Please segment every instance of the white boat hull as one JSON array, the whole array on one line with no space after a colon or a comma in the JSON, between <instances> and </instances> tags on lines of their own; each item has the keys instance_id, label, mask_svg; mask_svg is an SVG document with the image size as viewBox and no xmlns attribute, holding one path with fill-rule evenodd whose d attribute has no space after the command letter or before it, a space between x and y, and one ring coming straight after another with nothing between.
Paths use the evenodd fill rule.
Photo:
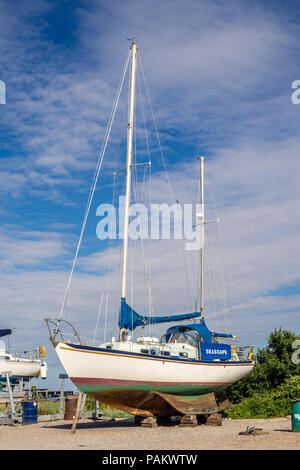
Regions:
<instances>
[{"instance_id":1,"label":"white boat hull","mask_svg":"<svg viewBox=\"0 0 300 470\"><path fill-rule=\"evenodd\" d=\"M39 360L21 359L17 358L11 359L0 358L0 373L7 372L11 372L13 377L26 377L35 378L39 377L40 373L40 369L41 363Z\"/></svg>"},{"instance_id":2,"label":"white boat hull","mask_svg":"<svg viewBox=\"0 0 300 470\"><path fill-rule=\"evenodd\" d=\"M198 399L210 393L223 392L230 385L249 373L253 367L253 361L233 362L186 360L178 358L168 358L156 356L151 356L123 351L59 342L56 346L56 351L63 366L74 384L82 391L102 401L132 412L143 409L138 403L148 401L149 393L155 393L161 397L170 396L189 400Z\"/></svg>"}]
</instances>

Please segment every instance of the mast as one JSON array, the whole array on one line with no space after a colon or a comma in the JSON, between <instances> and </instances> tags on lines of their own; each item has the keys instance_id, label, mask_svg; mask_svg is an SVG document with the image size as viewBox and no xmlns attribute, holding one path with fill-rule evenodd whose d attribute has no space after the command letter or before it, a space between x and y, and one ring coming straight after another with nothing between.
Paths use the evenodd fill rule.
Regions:
<instances>
[{"instance_id":1,"label":"mast","mask_svg":"<svg viewBox=\"0 0 300 470\"><path fill-rule=\"evenodd\" d=\"M131 189L131 171L132 159L133 137L133 126L134 114L135 94L136 73L137 55L137 47L135 43L132 43L130 47L131 51L131 62L130 85L129 114L129 119L127 133L127 153L126 176L126 186L125 203L124 226L123 258L122 269L122 282L121 297L125 299L126 297L126 286L127 268L128 246L129 213Z\"/></svg>"},{"instance_id":2,"label":"mast","mask_svg":"<svg viewBox=\"0 0 300 470\"><path fill-rule=\"evenodd\" d=\"M200 285L200 316L203 317L204 307L204 222L204 167L204 158L202 155L200 158L200 174L201 194L201 198L200 202L201 206L201 242L200 263L201 276Z\"/></svg>"}]
</instances>

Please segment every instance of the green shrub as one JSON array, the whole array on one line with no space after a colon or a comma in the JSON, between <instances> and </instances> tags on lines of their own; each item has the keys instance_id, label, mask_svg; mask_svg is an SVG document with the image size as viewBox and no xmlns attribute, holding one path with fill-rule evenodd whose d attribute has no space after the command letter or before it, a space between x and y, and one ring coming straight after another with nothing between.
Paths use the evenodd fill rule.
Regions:
<instances>
[{"instance_id":1,"label":"green shrub","mask_svg":"<svg viewBox=\"0 0 300 470\"><path fill-rule=\"evenodd\" d=\"M59 413L59 401L47 400L41 400L41 398L38 402L38 415L51 415Z\"/></svg>"},{"instance_id":2,"label":"green shrub","mask_svg":"<svg viewBox=\"0 0 300 470\"><path fill-rule=\"evenodd\" d=\"M288 330L283 330L280 328L269 335L267 347L258 350L254 357L255 365L252 371L246 376L228 388L228 397L232 403L239 403L245 398L249 398L256 394L264 393L266 390L271 391L275 389L283 383L290 377L300 375L300 365L293 364L292 359L293 350L292 345L295 340L300 338L300 336L293 333Z\"/></svg>"},{"instance_id":3,"label":"green shrub","mask_svg":"<svg viewBox=\"0 0 300 470\"><path fill-rule=\"evenodd\" d=\"M118 418L129 418L133 417L133 415L121 410L115 408L108 405L106 405L102 403L100 403L99 409L101 414L104 416Z\"/></svg>"},{"instance_id":4,"label":"green shrub","mask_svg":"<svg viewBox=\"0 0 300 470\"><path fill-rule=\"evenodd\" d=\"M252 396L243 400L239 403L231 405L229 409L224 412L225 416L235 419L244 418L264 418L283 417L291 414L291 400L296 399L300 397L300 374L289 378L277 388L270 391L266 391L263 393L254 392Z\"/></svg>"}]
</instances>

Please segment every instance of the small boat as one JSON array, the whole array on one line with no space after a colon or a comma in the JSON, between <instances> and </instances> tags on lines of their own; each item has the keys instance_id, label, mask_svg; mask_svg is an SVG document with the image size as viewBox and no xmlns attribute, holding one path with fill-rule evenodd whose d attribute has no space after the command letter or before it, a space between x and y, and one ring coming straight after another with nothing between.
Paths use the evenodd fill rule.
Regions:
<instances>
[{"instance_id":1,"label":"small boat","mask_svg":"<svg viewBox=\"0 0 300 470\"><path fill-rule=\"evenodd\" d=\"M6 380L6 377L2 374L9 372L11 382L16 383L20 380L27 381L33 378L37 378L39 377L46 378L47 374L47 363L42 359L45 355L45 347L40 347L33 351L27 351L20 353L16 353L13 355L9 352L8 352L4 341L0 340L0 380ZM8 336L12 334L12 329L0 329L0 337Z\"/></svg>"},{"instance_id":2,"label":"small boat","mask_svg":"<svg viewBox=\"0 0 300 470\"><path fill-rule=\"evenodd\" d=\"M245 348L238 348L229 343L237 339L231 334L210 331L204 318L203 282L204 276L204 247L201 248L201 305L199 311L189 313L164 316L146 316L136 312L128 303L127 298L128 233L133 143L133 127L136 73L138 48L134 41L130 47L130 78L129 119L127 123L127 152L125 211L123 248L121 294L119 320L119 336L97 346L84 343L72 324L62 319L63 312L72 276L71 272L59 319L46 319L51 341L63 367L76 387L81 391L101 402L136 415L147 416L168 416L192 413L198 415L216 412L228 406L226 388L246 375L252 370L254 363L252 359L253 346L246 353ZM134 341L129 334L137 328L167 322L181 322L169 328L160 340L152 336L140 336ZM201 157L201 203L202 211L199 215L201 230L204 237L204 157ZM62 321L73 329L74 341L66 340L61 331ZM74 262L78 253L78 245ZM190 322L182 324L183 320ZM82 239L84 225L81 232Z\"/></svg>"}]
</instances>

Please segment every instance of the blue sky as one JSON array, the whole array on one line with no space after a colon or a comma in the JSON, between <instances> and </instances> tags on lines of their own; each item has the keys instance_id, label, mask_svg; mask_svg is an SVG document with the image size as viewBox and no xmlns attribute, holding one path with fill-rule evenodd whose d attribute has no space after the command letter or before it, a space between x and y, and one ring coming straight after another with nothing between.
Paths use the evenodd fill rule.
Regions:
<instances>
[{"instance_id":1,"label":"blue sky","mask_svg":"<svg viewBox=\"0 0 300 470\"><path fill-rule=\"evenodd\" d=\"M109 115L128 48L127 37L136 37L168 166L170 180L180 201L193 202L197 185L198 163L194 156L203 154L218 210L229 297L232 305L227 320L244 343L260 346L272 330L281 326L299 333L299 231L299 128L300 106L291 103L292 81L300 79L299 60L299 2L170 0L166 1L37 1L3 1L1 5L0 32L0 79L6 81L6 105L0 105L0 221L0 295L2 327L17 327L14 340L16 348L46 344L52 371L51 380L54 384L59 366L48 339L43 319L47 316L56 317L60 308L79 234L85 206ZM111 201L112 172L124 167L125 155L122 124L127 109L120 107L92 208L66 315L84 332L94 330L99 299L108 284L114 283L111 325L116 319L119 300L117 286L120 251L118 245L101 245L96 236L96 208L99 203ZM158 285L155 301L157 310L179 313L189 304L184 299L191 278L184 272L182 258L174 259L174 245L158 242L151 245L153 279ZM157 147L153 152L152 173L153 199L165 203L166 185ZM141 311L145 307L141 265L137 265L135 304ZM218 326L213 303L209 304L213 293L207 290L207 319L211 318L213 330ZM139 153L142 162L146 153Z\"/></svg>"}]
</instances>

